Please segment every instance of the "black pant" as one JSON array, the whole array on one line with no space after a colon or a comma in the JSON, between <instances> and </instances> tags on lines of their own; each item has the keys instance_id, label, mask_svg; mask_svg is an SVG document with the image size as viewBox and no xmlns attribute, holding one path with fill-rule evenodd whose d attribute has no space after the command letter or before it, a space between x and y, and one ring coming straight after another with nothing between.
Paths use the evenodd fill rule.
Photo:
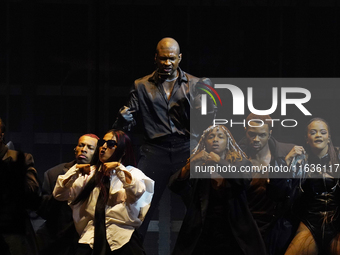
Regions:
<instances>
[{"instance_id":1,"label":"black pant","mask_svg":"<svg viewBox=\"0 0 340 255\"><path fill-rule=\"evenodd\" d=\"M146 216L142 225L138 230L144 240L144 238L150 221L155 210L156 209L164 191L168 184L171 175L178 171L185 165L186 161L190 156L190 140L184 136L178 136L174 135L156 139L154 139L155 141L145 143L141 148L138 168L145 173L145 175L155 181L155 188L151 206Z\"/></svg>"}]
</instances>

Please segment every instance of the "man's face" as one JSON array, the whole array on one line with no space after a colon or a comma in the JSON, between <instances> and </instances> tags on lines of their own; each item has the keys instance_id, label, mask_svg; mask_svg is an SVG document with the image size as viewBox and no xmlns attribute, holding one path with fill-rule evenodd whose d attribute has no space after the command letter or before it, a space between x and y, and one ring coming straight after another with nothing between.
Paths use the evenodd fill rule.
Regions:
<instances>
[{"instance_id":1,"label":"man's face","mask_svg":"<svg viewBox=\"0 0 340 255\"><path fill-rule=\"evenodd\" d=\"M269 130L269 128L268 124L261 125L263 124L255 122L249 122L250 126L247 127L246 131L246 135L249 148L254 151L259 151L263 149L268 143L271 134L271 130Z\"/></svg>"},{"instance_id":2,"label":"man's face","mask_svg":"<svg viewBox=\"0 0 340 255\"><path fill-rule=\"evenodd\" d=\"M89 136L83 136L79 138L78 144L75 149L75 155L77 163L78 164L89 164L91 161L96 149L97 143L97 139Z\"/></svg>"},{"instance_id":3,"label":"man's face","mask_svg":"<svg viewBox=\"0 0 340 255\"><path fill-rule=\"evenodd\" d=\"M169 47L171 48L162 48L158 49L158 52L155 57L156 64L158 68L159 73L163 76L169 76L169 77L177 75L177 69L179 64L181 60L181 54L178 53L178 49L174 47Z\"/></svg>"}]
</instances>

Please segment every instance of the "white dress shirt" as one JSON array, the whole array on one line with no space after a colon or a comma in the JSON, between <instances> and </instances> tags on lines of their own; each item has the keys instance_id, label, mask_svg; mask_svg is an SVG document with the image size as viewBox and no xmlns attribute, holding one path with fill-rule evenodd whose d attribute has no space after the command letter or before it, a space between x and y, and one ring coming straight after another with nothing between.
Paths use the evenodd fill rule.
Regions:
<instances>
[{"instance_id":1,"label":"white dress shirt","mask_svg":"<svg viewBox=\"0 0 340 255\"><path fill-rule=\"evenodd\" d=\"M132 176L132 180L130 184L123 184L115 174L111 175L110 180L109 196L105 210L106 222L106 237L112 251L120 248L129 241L134 230L141 225L144 218L150 206L154 190L154 181L145 176L143 172L136 168L131 166L126 167L121 164L118 168L121 170L128 171ZM68 201L73 211L73 217L76 228L80 236L79 243L88 244L93 248L94 240L94 217L96 204L100 190L98 186L94 188L87 201L75 205L71 205L72 201L77 197L94 174L96 167L91 165L91 172L87 175L83 175L79 173L79 169L75 165L63 175L59 176L52 195L59 201ZM63 184L66 179L70 179L65 185Z\"/></svg>"}]
</instances>

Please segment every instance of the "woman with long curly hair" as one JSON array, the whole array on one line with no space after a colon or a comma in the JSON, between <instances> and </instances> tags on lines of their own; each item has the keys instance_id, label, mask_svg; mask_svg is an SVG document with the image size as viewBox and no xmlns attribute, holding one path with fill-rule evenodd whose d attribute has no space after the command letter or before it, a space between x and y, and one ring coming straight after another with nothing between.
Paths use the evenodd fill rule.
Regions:
<instances>
[{"instance_id":1,"label":"woman with long curly hair","mask_svg":"<svg viewBox=\"0 0 340 255\"><path fill-rule=\"evenodd\" d=\"M181 195L187 207L187 211L173 252L174 255L182 254L187 255L193 254L197 255L224 254L265 254L264 244L256 225L248 208L245 191L250 182L250 173L239 173L237 178L224 178L220 174L214 173L207 177L199 178L190 178L190 164L193 169L197 166L213 166L217 164L222 167L228 167L233 166L238 172L242 166L250 166L251 164L247 157L237 144L229 131L225 126L218 125L209 127L205 130L185 167L172 176L170 183L170 189L175 192Z\"/></svg>"},{"instance_id":2,"label":"woman with long curly hair","mask_svg":"<svg viewBox=\"0 0 340 255\"><path fill-rule=\"evenodd\" d=\"M99 148L99 160L97 164L93 166L87 164L74 166L64 175L59 176L53 194L56 199L62 201L68 201L73 211L73 217L76 228L80 236L77 252L76 254L93 254L97 255L114 254L145 254L144 250L136 230L140 226L149 208L153 194L154 182L146 176L138 169L133 166L135 163L131 143L129 138L123 131L115 130L109 130L98 144Z\"/></svg>"}]
</instances>

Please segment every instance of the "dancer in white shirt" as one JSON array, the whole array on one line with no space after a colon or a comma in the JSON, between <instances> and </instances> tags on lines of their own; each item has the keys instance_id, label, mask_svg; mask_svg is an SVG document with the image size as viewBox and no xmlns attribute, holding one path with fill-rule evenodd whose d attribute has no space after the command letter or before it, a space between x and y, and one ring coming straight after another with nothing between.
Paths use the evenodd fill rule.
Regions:
<instances>
[{"instance_id":1,"label":"dancer in white shirt","mask_svg":"<svg viewBox=\"0 0 340 255\"><path fill-rule=\"evenodd\" d=\"M135 231L141 224L149 208L153 194L154 188L154 181L147 177L138 169L132 166L135 163L131 143L128 137L124 132L117 130L109 130L99 144L99 160L97 164L93 166L87 164L75 165L64 175L59 176L53 193L54 197L58 200L63 201L67 200L73 211L73 217L76 228L80 236L77 254L145 254L137 232Z\"/></svg>"}]
</instances>

